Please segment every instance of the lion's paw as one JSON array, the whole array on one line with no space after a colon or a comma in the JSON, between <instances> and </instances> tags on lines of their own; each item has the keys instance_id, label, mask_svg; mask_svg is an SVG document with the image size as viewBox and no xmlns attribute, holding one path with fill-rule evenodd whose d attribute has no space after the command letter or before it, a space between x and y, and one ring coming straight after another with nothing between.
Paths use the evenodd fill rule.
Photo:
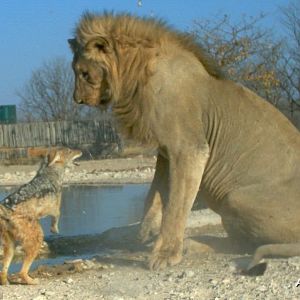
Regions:
<instances>
[{"instance_id":1,"label":"lion's paw","mask_svg":"<svg viewBox=\"0 0 300 300\"><path fill-rule=\"evenodd\" d=\"M167 255L166 253L160 254L162 253L157 253L151 256L149 263L149 268L154 271L156 270L160 270L164 269L168 266L172 266L178 264L182 260L182 256L181 254L171 255Z\"/></svg>"},{"instance_id":2,"label":"lion's paw","mask_svg":"<svg viewBox=\"0 0 300 300\"><path fill-rule=\"evenodd\" d=\"M163 238L159 237L154 248L153 254L150 258L149 262L149 266L150 270L160 270L165 268L168 266L172 266L178 264L182 259L182 243L178 242L171 241L167 244L163 244Z\"/></svg>"}]
</instances>

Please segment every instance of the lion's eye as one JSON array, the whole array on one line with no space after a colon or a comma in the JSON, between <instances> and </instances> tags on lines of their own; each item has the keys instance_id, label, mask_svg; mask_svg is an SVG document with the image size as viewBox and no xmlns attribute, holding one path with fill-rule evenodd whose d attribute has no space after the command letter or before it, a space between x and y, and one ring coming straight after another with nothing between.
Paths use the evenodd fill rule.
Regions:
<instances>
[{"instance_id":1,"label":"lion's eye","mask_svg":"<svg viewBox=\"0 0 300 300\"><path fill-rule=\"evenodd\" d=\"M84 72L81 73L82 78L87 81L89 80L89 73L84 71Z\"/></svg>"}]
</instances>

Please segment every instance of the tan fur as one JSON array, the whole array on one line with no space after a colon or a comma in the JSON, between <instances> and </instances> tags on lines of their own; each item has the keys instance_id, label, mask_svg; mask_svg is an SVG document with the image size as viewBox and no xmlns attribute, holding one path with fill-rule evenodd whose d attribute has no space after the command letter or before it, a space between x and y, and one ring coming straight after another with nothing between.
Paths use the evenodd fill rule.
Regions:
<instances>
[{"instance_id":1,"label":"tan fur","mask_svg":"<svg viewBox=\"0 0 300 300\"><path fill-rule=\"evenodd\" d=\"M212 62L189 36L172 30L161 22L150 19L142 19L127 15L104 14L100 15L84 14L75 31L75 39L69 40L74 55L73 66L76 78L74 97L76 102L99 107L111 105L121 129L131 138L158 146L158 157L156 171L147 199L141 233L142 239L147 240L152 233L158 233L149 268L158 269L178 263L181 259L183 237L187 216L200 187L210 208L221 215L224 226L230 236L259 244L276 243L289 243L289 247L297 247L300 240L300 167L300 134L288 120L273 107L251 91L224 78Z\"/></svg>"},{"instance_id":2,"label":"tan fur","mask_svg":"<svg viewBox=\"0 0 300 300\"><path fill-rule=\"evenodd\" d=\"M28 274L31 265L38 254L43 241L43 232L39 222L40 218L50 215L52 216L51 232L58 233L58 223L60 214L61 194L60 182L55 182L56 186L53 192L46 193L41 197L32 197L29 192L26 198L26 190L21 193L25 198L21 202L16 204L12 209L8 208L2 203L0 206L0 234L3 246L3 266L0 279L2 285L9 283L7 278L8 270L14 255L15 243L19 242L23 249L25 255L22 268L19 274L21 279L27 284L37 284L39 280L31 278ZM61 173L66 166L76 158L80 156L81 152L77 150L72 150L65 148L50 151L47 166L44 167L53 170L49 175L57 176L57 172ZM38 173L32 181L27 184L28 187L35 179L46 175L40 171L43 167L42 166ZM50 189L53 185L54 181L60 180L61 175L54 178L49 178ZM46 183L48 182L46 178Z\"/></svg>"}]
</instances>

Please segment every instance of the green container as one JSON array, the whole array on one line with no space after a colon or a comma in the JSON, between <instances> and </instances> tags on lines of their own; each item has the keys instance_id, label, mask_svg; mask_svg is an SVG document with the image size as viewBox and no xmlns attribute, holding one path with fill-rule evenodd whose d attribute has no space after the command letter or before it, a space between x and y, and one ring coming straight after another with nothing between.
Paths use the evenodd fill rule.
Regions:
<instances>
[{"instance_id":1,"label":"green container","mask_svg":"<svg viewBox=\"0 0 300 300\"><path fill-rule=\"evenodd\" d=\"M17 119L16 112L16 105L0 105L0 123L4 124L15 123L16 123Z\"/></svg>"}]
</instances>

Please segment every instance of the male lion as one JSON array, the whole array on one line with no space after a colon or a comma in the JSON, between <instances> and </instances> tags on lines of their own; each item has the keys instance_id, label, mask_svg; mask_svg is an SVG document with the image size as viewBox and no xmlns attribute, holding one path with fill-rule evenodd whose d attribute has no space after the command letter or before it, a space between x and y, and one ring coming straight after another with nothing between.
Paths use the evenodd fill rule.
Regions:
<instances>
[{"instance_id":1,"label":"male lion","mask_svg":"<svg viewBox=\"0 0 300 300\"><path fill-rule=\"evenodd\" d=\"M223 77L213 63L190 37L169 28L161 22L150 19L141 19L129 15L97 14L85 13L77 26L74 39L69 40L74 55L73 66L76 78L74 97L76 102L98 107L110 105L124 131L129 137L158 146L158 155L155 175L147 198L141 233L143 240L147 240L151 234L158 233L150 261L150 269L159 269L179 263L182 257L184 231L188 214L200 187L205 194L208 206L221 215L223 224L229 236L246 240L265 246L259 247L250 266L256 265L264 254L300 255L300 135L296 128L279 112L271 105L246 88Z\"/></svg>"}]
</instances>

